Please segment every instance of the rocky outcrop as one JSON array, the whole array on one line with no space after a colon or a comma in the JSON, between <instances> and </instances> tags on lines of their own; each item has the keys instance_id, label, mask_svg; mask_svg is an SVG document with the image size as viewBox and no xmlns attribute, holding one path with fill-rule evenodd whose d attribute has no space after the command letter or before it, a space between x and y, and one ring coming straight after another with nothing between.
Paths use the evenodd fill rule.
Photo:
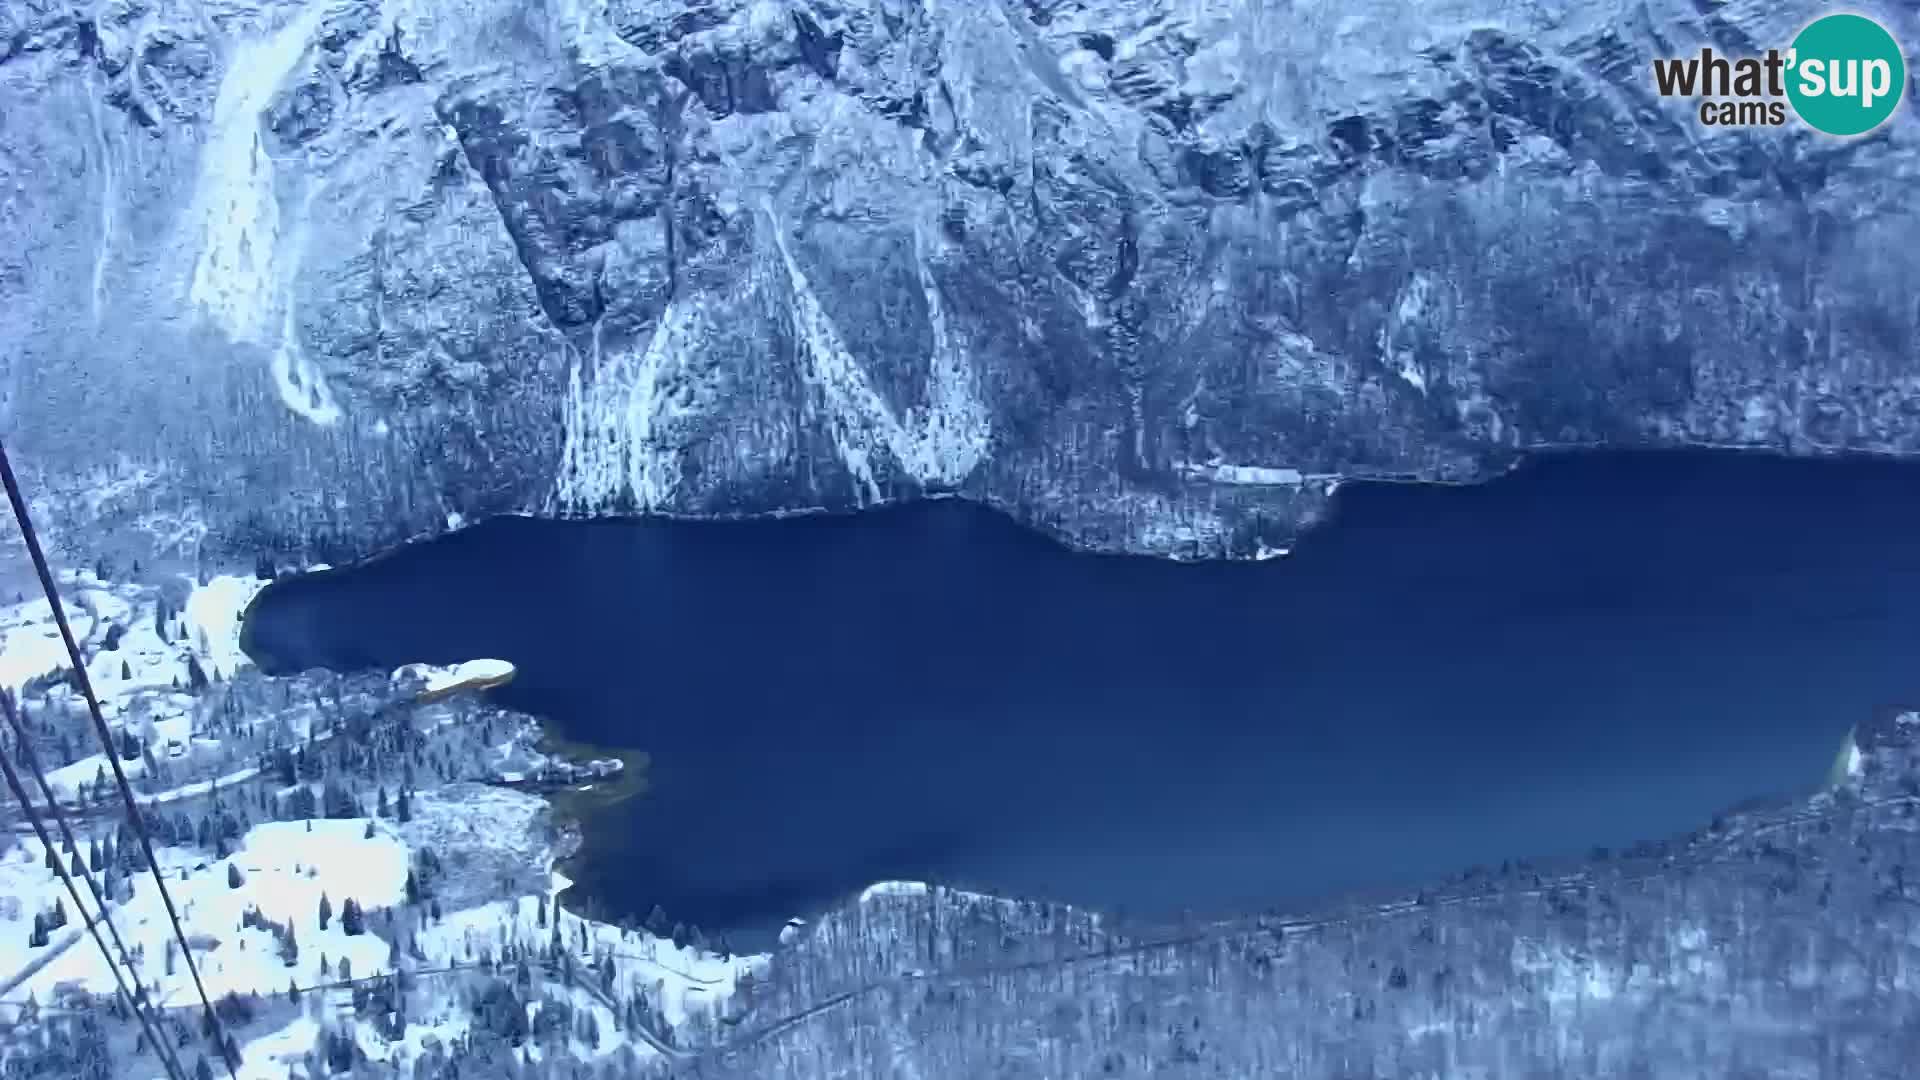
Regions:
<instances>
[{"instance_id":1,"label":"rocky outcrop","mask_svg":"<svg viewBox=\"0 0 1920 1080\"><path fill-rule=\"evenodd\" d=\"M1476 480L1537 446L1717 444L1802 453L1920 451L1920 243L1912 108L1869 137L1841 142L1799 128L1704 128L1686 104L1653 95L1650 59L1710 45L1733 54L1787 41L1814 8L1805 4L1398 5L1114 0L667 0L261 0L214 6L197 0L17 1L0 13L0 417L55 530L79 547L111 536L223 558L263 550L338 560L491 513L760 513L955 493L992 503L1083 545L1182 556L1247 555L1285 546L1320 514L1339 478ZM1920 41L1920 20L1889 11L1896 37Z\"/></svg>"}]
</instances>

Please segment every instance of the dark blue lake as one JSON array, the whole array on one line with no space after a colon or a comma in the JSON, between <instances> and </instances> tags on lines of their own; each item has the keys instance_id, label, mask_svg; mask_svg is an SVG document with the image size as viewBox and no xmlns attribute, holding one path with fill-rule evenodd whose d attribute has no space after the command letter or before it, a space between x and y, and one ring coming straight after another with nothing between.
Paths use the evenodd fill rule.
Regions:
<instances>
[{"instance_id":1,"label":"dark blue lake","mask_svg":"<svg viewBox=\"0 0 1920 1080\"><path fill-rule=\"evenodd\" d=\"M1158 915L1283 907L1336 890L1413 882L1508 858L1575 853L1683 832L1743 798L1818 784L1849 727L1881 703L1920 699L1920 469L1873 461L1815 462L1690 453L1544 460L1479 488L1349 485L1335 521L1281 561L1192 565L1073 553L988 510L950 501L847 516L730 523L498 521L275 591L257 608L253 630L266 652L301 665L356 666L503 656L522 669L502 701L552 718L569 737L652 752L652 791L593 821L579 887L606 908L643 914L658 902L673 918L748 937L882 878L922 878Z\"/></svg>"}]
</instances>

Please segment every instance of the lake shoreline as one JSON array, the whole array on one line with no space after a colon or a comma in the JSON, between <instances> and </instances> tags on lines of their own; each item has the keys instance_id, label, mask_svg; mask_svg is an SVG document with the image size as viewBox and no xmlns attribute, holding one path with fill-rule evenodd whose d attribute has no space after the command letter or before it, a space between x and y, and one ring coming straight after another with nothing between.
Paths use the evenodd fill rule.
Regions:
<instances>
[{"instance_id":1,"label":"lake shoreline","mask_svg":"<svg viewBox=\"0 0 1920 1080\"><path fill-rule=\"evenodd\" d=\"M262 593L257 633L291 661L507 657L521 672L496 700L542 718L543 747L578 757L646 750L644 799L616 788L553 792L556 817L582 830L566 864L570 905L642 919L655 907L713 933L756 932L818 911L876 880L925 880L1148 917L1187 906L1204 915L1385 888L1513 859L1584 855L1682 831L1758 791L1794 791L1822 778L1849 723L1881 701L1920 698L1908 656L1920 629L1920 554L1900 539L1920 531L1920 468L1889 463L1586 453L1469 487L1348 484L1339 514L1288 558L1253 564L1089 556L963 500L775 522L526 522L480 527L324 580Z\"/></svg>"},{"instance_id":2,"label":"lake shoreline","mask_svg":"<svg viewBox=\"0 0 1920 1080\"><path fill-rule=\"evenodd\" d=\"M530 790L547 804L557 833L554 870L570 882L554 896L557 904L582 917L601 920L606 913L589 897L576 897L572 882L583 873L595 853L592 841L594 818L610 813L625 802L645 795L649 755L637 749L589 744L569 738L560 731L559 721L549 716L532 717L540 732L533 747L548 759L577 765L612 758L623 764L617 780L597 779L582 783L543 785L508 785L520 790Z\"/></svg>"}]
</instances>

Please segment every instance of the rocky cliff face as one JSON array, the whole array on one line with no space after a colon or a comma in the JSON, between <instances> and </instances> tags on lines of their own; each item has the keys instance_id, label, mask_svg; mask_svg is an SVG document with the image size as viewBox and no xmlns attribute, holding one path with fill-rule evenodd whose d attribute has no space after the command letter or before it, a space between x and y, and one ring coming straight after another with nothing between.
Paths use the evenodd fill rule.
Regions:
<instances>
[{"instance_id":1,"label":"rocky cliff face","mask_svg":"<svg viewBox=\"0 0 1920 1080\"><path fill-rule=\"evenodd\" d=\"M1247 555L1286 545L1322 512L1339 478L1476 479L1541 446L1721 444L1798 452L1920 452L1920 221L1915 112L1850 143L1798 129L1712 129L1651 90L1652 56L1784 45L1815 8L1807 3L1492 4L1274 4L1245 0L106 0L10 0L0 12L0 413L52 526L76 545L110 533L218 557L262 548L339 559L484 514L655 511L703 515L837 507L950 491L991 502L1084 545L1182 556ZM1920 39L1911 3L1878 12L1906 42Z\"/></svg>"}]
</instances>

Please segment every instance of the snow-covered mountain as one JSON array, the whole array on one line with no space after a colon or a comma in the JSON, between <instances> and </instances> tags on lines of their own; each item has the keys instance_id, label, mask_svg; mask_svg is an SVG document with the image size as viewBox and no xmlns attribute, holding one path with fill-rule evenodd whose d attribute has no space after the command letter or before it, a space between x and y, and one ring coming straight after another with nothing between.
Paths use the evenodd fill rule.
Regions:
<instances>
[{"instance_id":1,"label":"snow-covered mountain","mask_svg":"<svg viewBox=\"0 0 1920 1080\"><path fill-rule=\"evenodd\" d=\"M1786 42L1817 6L1756 0L1524 5L1464 0L1418 5L1230 0L112 0L12 0L0 9L0 417L67 540L340 559L496 512L595 513L631 507L697 515L840 507L949 491L988 501L1083 545L1187 556L1284 550L1342 476L1472 480L1536 446L1713 444L1804 452L1920 450L1914 110L1860 141L1828 140L1802 128L1703 127L1688 102L1655 96L1651 60L1709 46L1731 56ZM1920 40L1912 4L1875 8L1902 41Z\"/></svg>"},{"instance_id":2,"label":"snow-covered mountain","mask_svg":"<svg viewBox=\"0 0 1920 1080\"><path fill-rule=\"evenodd\" d=\"M1920 453L1920 229L1913 107L1867 139L1707 127L1650 86L1650 61L1708 46L1732 55L1785 43L1817 6L1744 0L1540 5L1225 0L8 0L0 3L0 428L51 541L101 568L62 578L122 758L244 1077L561 1077L1902 1076L1920 1056L1920 714L1896 710L1860 727L1828 793L1732 811L1695 835L1569 865L1479 869L1415 895L1176 928L909 883L879 885L747 958L665 926L612 925L563 908L568 828L531 778L577 780L539 748L540 723L478 697L507 667L265 677L238 647L254 577L169 578L153 566L344 560L497 513L771 514L951 493L993 504L1081 546L1186 557L1282 552L1348 478L1473 481L1537 447L1718 445L1801 453ZM52 867L80 867L103 883L138 981L193 1076L215 1074L186 964L113 800L42 603L0 604L0 683L24 704L29 742L81 835L46 847L9 812L0 839L0 1077L158 1077ZM1920 41L1912 2L1875 7L1901 41Z\"/></svg>"}]
</instances>

